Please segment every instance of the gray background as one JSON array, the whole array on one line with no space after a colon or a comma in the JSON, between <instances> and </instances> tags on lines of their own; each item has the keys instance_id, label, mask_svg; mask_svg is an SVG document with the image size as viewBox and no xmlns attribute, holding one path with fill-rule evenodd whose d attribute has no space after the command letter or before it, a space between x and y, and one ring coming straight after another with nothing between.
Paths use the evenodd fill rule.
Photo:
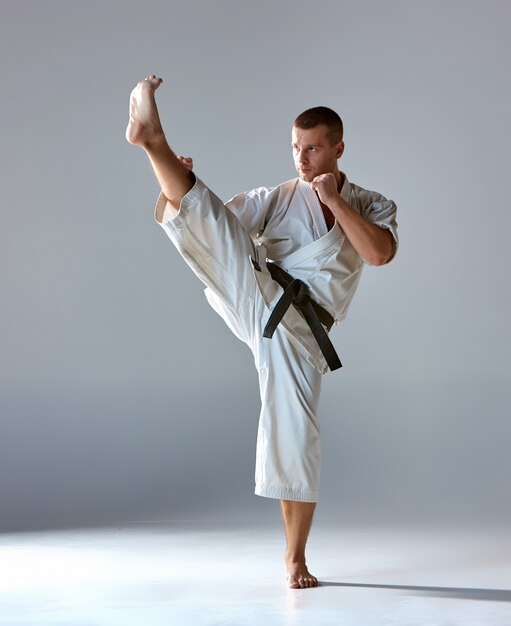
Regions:
<instances>
[{"instance_id":1,"label":"gray background","mask_svg":"<svg viewBox=\"0 0 511 626\"><path fill-rule=\"evenodd\" d=\"M509 522L510 422L508 240L511 227L509 200L510 2L316 1L62 2L64 1L0 1L1 114L1 227L0 231L1 349L0 530L12 530L148 520L272 519L279 515L276 502L252 496L258 393L251 355L208 306L199 283L182 261L152 217L157 186L143 152L124 141L129 93L137 81L152 72L165 77L157 96L168 137L178 153L194 156L197 173L223 198L259 185L272 185L295 176L290 151L290 121L305 108L322 103L339 111L345 123L346 151L339 165L352 181L391 197L398 203L401 246L397 260L384 268L367 268L347 321L333 332L345 368L326 377L321 412L324 452L322 499L317 516L356 521Z\"/></svg>"}]
</instances>

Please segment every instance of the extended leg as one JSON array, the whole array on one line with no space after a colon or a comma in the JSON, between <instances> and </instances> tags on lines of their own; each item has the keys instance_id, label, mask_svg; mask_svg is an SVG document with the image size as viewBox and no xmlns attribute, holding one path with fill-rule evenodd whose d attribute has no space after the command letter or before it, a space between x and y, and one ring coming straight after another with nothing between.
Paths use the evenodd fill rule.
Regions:
<instances>
[{"instance_id":1,"label":"extended leg","mask_svg":"<svg viewBox=\"0 0 511 626\"><path fill-rule=\"evenodd\" d=\"M126 138L130 143L141 146L147 153L158 181L162 190L177 214L181 200L192 187L194 183L194 175L189 171L172 151L167 143L160 120L155 99L155 92L163 80L152 75L136 85L131 94L130 101L129 122L126 131Z\"/></svg>"},{"instance_id":2,"label":"extended leg","mask_svg":"<svg viewBox=\"0 0 511 626\"><path fill-rule=\"evenodd\" d=\"M286 564L289 587L296 589L301 588L314 587L318 585L318 581L316 577L310 574L306 565L305 550L316 504L314 503L281 500L281 506L284 522L287 542L285 559Z\"/></svg>"},{"instance_id":3,"label":"extended leg","mask_svg":"<svg viewBox=\"0 0 511 626\"><path fill-rule=\"evenodd\" d=\"M131 93L129 122L126 132L126 138L130 143L141 146L148 156L162 191L155 212L155 219L161 225L189 266L208 288L221 299L225 315L235 318L251 319L254 315L251 311L257 288L250 256L256 256L254 244L232 212L228 210L221 200L193 174L191 160L176 156L166 141L155 101L155 92L163 81L152 74L137 85ZM236 334L248 343L250 338L246 328L240 328Z\"/></svg>"}]
</instances>

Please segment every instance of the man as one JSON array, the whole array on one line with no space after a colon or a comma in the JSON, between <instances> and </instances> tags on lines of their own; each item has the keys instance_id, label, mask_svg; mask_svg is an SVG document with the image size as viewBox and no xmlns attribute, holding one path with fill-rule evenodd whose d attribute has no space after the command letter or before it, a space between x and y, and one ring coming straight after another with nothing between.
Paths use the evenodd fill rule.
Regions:
<instances>
[{"instance_id":1,"label":"man","mask_svg":"<svg viewBox=\"0 0 511 626\"><path fill-rule=\"evenodd\" d=\"M318 582L306 566L305 549L319 492L320 443L317 416L322 374L341 365L326 332L345 317L365 262L380 266L393 259L397 246L396 204L380 195L350 183L336 165L344 150L342 121L334 111L321 106L304 112L295 120L292 131L292 152L299 177L271 189L261 188L236 196L225 205L192 172L192 160L175 156L166 140L155 103L155 92L162 81L153 74L138 84L131 94L127 140L145 149L162 190L156 206L155 217L190 267L206 285L206 295L210 304L224 319L233 332L251 348L258 373L262 405L259 424L256 459L256 494L280 500L287 541L285 561L290 588L316 587Z\"/></svg>"}]
</instances>

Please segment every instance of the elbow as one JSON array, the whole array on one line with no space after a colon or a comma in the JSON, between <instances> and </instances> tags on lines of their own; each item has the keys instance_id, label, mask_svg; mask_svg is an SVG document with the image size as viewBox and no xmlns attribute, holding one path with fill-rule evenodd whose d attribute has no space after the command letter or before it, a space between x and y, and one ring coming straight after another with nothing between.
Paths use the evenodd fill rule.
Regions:
<instances>
[{"instance_id":1,"label":"elbow","mask_svg":"<svg viewBox=\"0 0 511 626\"><path fill-rule=\"evenodd\" d=\"M387 257L376 257L374 258L369 260L369 263L373 266L382 266L386 264L390 259Z\"/></svg>"},{"instance_id":2,"label":"elbow","mask_svg":"<svg viewBox=\"0 0 511 626\"><path fill-rule=\"evenodd\" d=\"M393 237L389 242L388 246L381 250L373 251L372 258L368 260L370 264L376 266L381 266L386 264L392 260L396 252L396 245Z\"/></svg>"},{"instance_id":3,"label":"elbow","mask_svg":"<svg viewBox=\"0 0 511 626\"><path fill-rule=\"evenodd\" d=\"M373 266L382 266L388 263L392 259L393 253L383 254L385 253L375 253L366 259L369 264Z\"/></svg>"}]
</instances>

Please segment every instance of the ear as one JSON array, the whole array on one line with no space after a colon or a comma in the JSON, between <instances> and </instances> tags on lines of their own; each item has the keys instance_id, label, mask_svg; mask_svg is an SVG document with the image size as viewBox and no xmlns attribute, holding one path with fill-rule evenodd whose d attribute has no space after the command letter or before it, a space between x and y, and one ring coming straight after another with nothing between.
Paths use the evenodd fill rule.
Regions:
<instances>
[{"instance_id":1,"label":"ear","mask_svg":"<svg viewBox=\"0 0 511 626\"><path fill-rule=\"evenodd\" d=\"M342 140L338 142L337 146L336 155L337 159L339 159L342 155L344 151L344 141Z\"/></svg>"}]
</instances>

